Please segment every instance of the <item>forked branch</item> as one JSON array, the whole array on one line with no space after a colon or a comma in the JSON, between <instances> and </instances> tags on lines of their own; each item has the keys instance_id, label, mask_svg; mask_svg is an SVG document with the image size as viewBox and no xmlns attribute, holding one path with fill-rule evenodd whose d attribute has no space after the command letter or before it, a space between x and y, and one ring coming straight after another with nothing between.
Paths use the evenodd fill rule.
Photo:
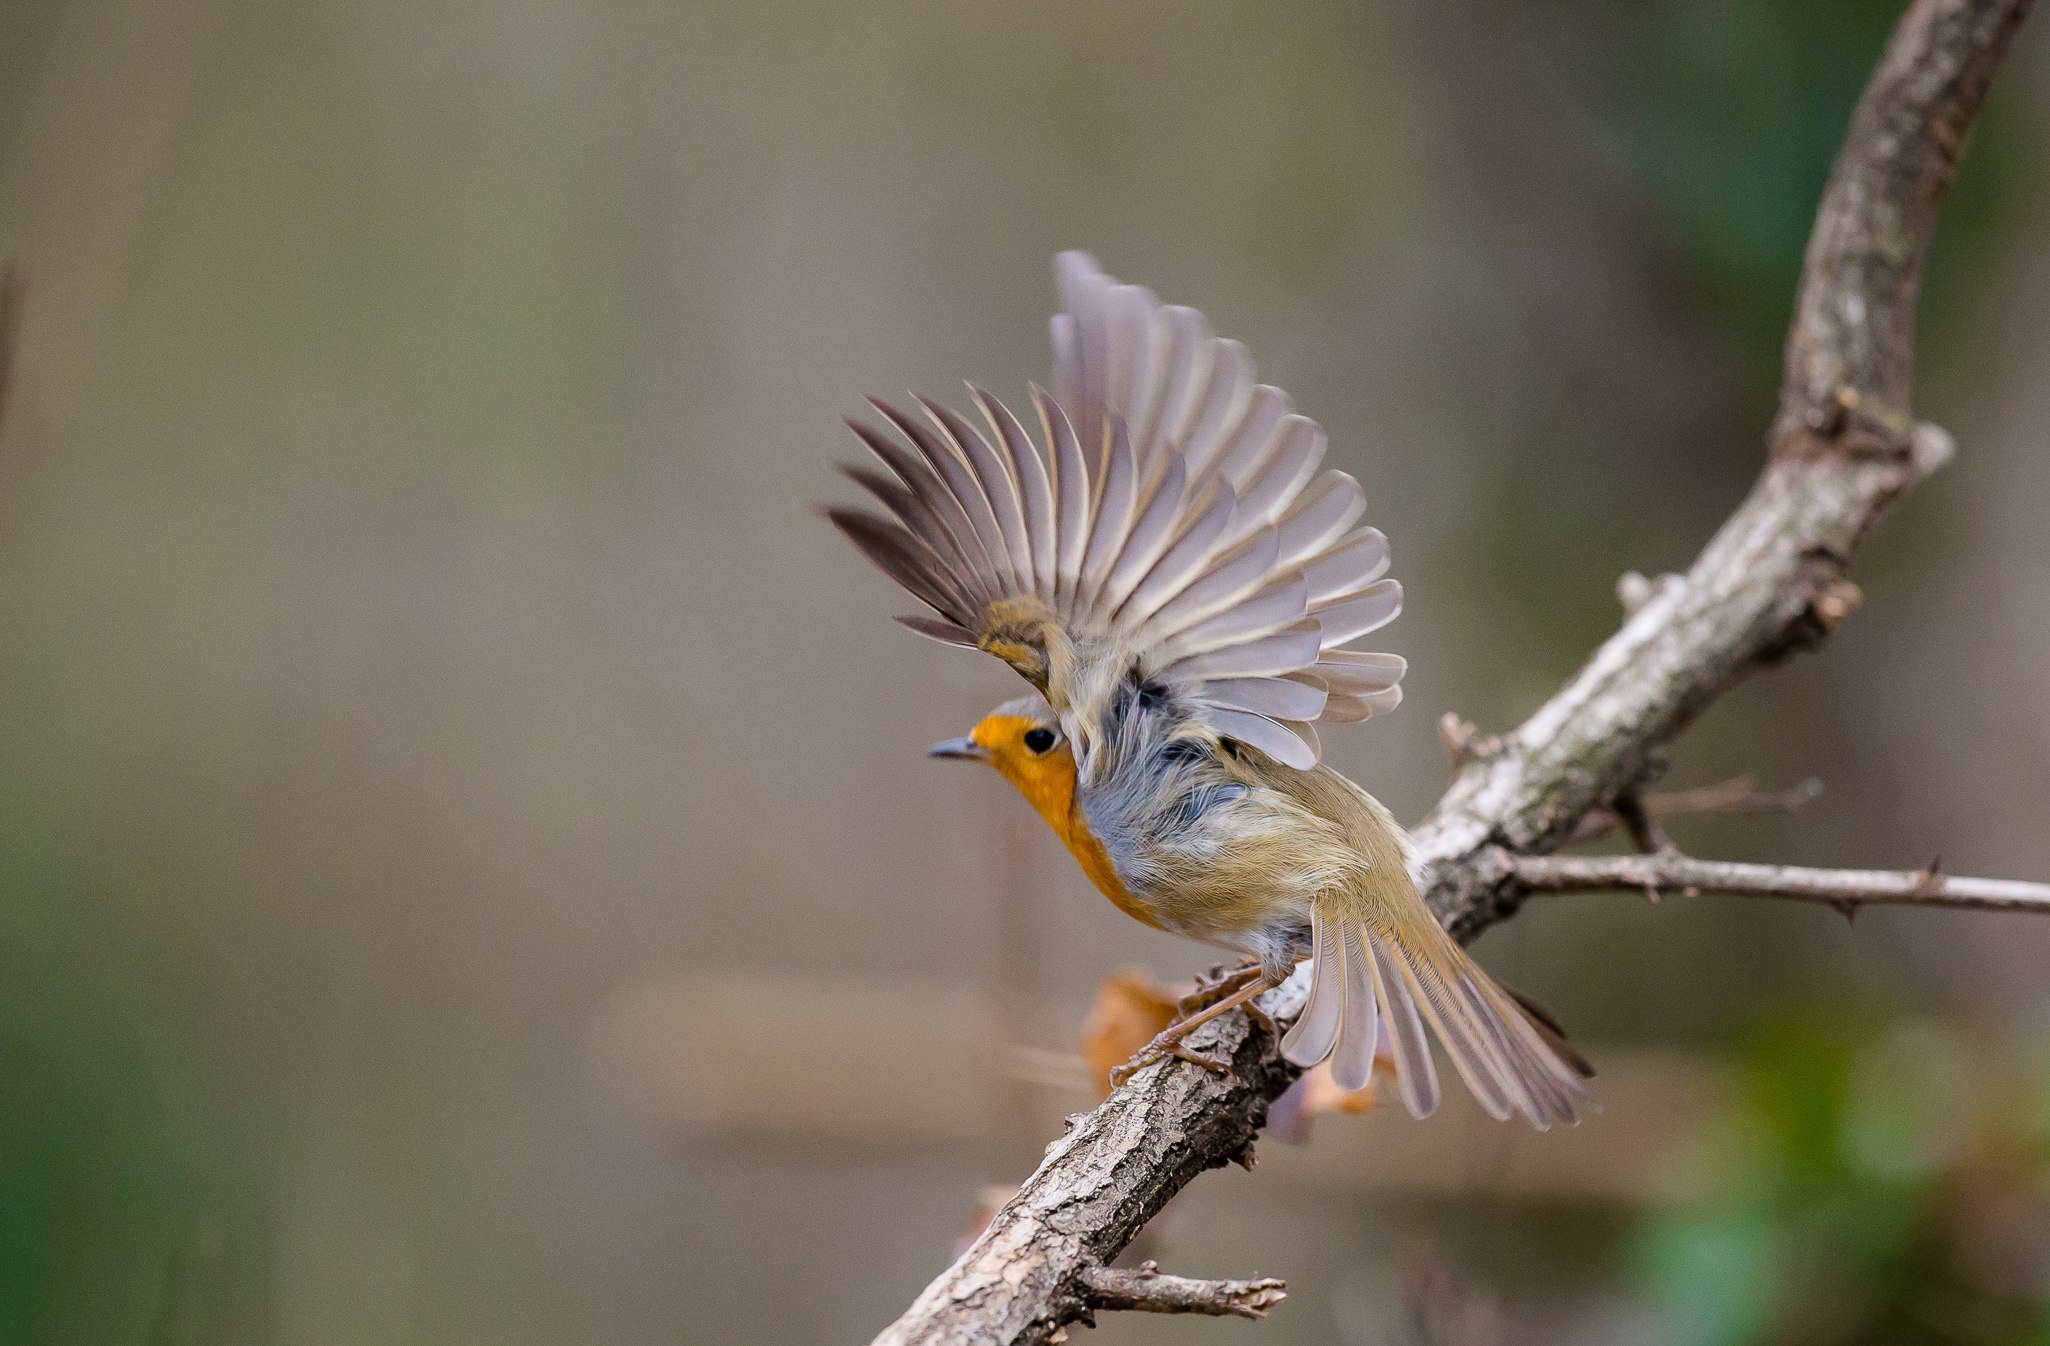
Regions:
<instances>
[{"instance_id":1,"label":"forked branch","mask_svg":"<svg viewBox=\"0 0 2050 1346\"><path fill-rule=\"evenodd\" d=\"M1435 913L1462 938L1512 914L1533 886L1519 877L1520 858L1556 849L1597 809L1614 810L1655 774L1665 745L1743 675L1823 639L1861 600L1845 571L1862 540L1891 504L1951 456L1948 436L1910 416L1913 320L1923 254L1972 120L2029 0L1912 0L1861 99L1816 217L1789 335L1780 405L1763 476L1686 573L1629 586L1625 625L1526 724L1496 740L1458 731L1447 738L1462 766L1449 791L1413 836L1418 876ZM1188 1180L1247 1152L1271 1101L1294 1077L1271 1037L1232 1013L1199 1030L1190 1044L1232 1063L1222 1076L1174 1061L1148 1068L1075 1124L977 1240L877 1339L881 1343L1046 1343L1087 1310L1087 1285ZM1300 977L1263 1002L1282 1016L1300 1006Z\"/></svg>"}]
</instances>

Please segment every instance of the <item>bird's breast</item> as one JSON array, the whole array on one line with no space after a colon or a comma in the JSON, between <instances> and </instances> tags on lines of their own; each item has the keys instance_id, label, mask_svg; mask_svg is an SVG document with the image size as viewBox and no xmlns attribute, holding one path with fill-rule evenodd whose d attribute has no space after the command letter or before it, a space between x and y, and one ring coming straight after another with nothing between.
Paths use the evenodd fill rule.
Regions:
<instances>
[{"instance_id":1,"label":"bird's breast","mask_svg":"<svg viewBox=\"0 0 2050 1346\"><path fill-rule=\"evenodd\" d=\"M1120 876L1107 851L1091 830L1079 807L1070 810L1065 823L1056 829L1086 875L1111 902L1127 915L1157 929L1165 929L1156 908L1132 893Z\"/></svg>"}]
</instances>

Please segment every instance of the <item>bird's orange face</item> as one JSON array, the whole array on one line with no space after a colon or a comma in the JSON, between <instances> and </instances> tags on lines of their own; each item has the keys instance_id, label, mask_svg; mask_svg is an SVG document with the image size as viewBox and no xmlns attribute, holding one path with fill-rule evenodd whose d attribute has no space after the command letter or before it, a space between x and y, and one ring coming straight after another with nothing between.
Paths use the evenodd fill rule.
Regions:
<instances>
[{"instance_id":1,"label":"bird's orange face","mask_svg":"<svg viewBox=\"0 0 2050 1346\"><path fill-rule=\"evenodd\" d=\"M987 762L1017 788L1056 832L1066 838L1071 826L1076 770L1073 754L1057 728L1040 719L1001 708L980 721L968 737L936 744L928 751L931 756L974 759Z\"/></svg>"},{"instance_id":2,"label":"bird's orange face","mask_svg":"<svg viewBox=\"0 0 2050 1346\"><path fill-rule=\"evenodd\" d=\"M1018 703L1009 703L983 719L968 737L935 744L928 751L931 756L985 761L1012 783L1068 847L1092 882L1118 907L1142 922L1159 927L1154 908L1134 897L1122 883L1101 844L1093 836L1075 803L1076 765L1071 748L1057 726Z\"/></svg>"}]
</instances>

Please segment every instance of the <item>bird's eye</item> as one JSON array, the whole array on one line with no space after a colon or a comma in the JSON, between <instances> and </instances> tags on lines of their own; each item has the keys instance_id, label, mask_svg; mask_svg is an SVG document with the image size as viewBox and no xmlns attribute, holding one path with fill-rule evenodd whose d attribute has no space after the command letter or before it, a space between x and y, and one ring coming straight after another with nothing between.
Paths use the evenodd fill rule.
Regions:
<instances>
[{"instance_id":1,"label":"bird's eye","mask_svg":"<svg viewBox=\"0 0 2050 1346\"><path fill-rule=\"evenodd\" d=\"M1054 732L1046 727L1035 727L1023 733L1022 740L1025 746L1035 754L1044 754L1052 748L1056 740Z\"/></svg>"}]
</instances>

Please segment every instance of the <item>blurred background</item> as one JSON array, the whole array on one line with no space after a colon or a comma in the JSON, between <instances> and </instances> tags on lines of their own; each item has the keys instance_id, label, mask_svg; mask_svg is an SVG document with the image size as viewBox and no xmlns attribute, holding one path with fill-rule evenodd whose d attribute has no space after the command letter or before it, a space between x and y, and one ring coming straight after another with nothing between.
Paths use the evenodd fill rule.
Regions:
<instances>
[{"instance_id":1,"label":"blurred background","mask_svg":"<svg viewBox=\"0 0 2050 1346\"><path fill-rule=\"evenodd\" d=\"M1400 714L1327 736L1327 757L1414 821L1449 777L1434 722L1451 709L1494 731L1520 720L1617 624L1616 577L1683 567L1755 475L1807 223L1853 102L1898 9L1892 0L1596 0L671 3L546 0L11 0L0 8L0 238L29 279L14 393L0 437L0 1341L32 1343L817 1343L867 1340L943 1267L987 1187L1016 1183L1089 1092L1069 1058L1099 981L1123 964L1183 977L1212 959L1113 911L996 776L920 755L1018 687L998 664L921 642L885 620L905 603L816 517L862 395L1044 379L1053 252L1079 246L1248 343L1365 484L1410 599L1389 644L1413 663ZM1603 1115L1569 1135L1538 1136L1458 1107L1423 1125L1386 1110L1317 1119L1307 1142L1198 1181L1153 1228L1146 1254L1187 1275L1285 1275L1292 1297L1266 1324L1106 1317L1104 1342L2044 1342L2050 1330L2050 922L1615 895L1541 899L1477 946L1486 965L1555 1008L1602 1070ZM1681 843L1711 856L2050 877L2050 40L2025 28L1976 132L1929 262L1917 401L1962 450L1878 535L1856 569L1869 602L1829 645L1721 702L1677 750L1665 785L1826 783L1801 813L1675 821Z\"/></svg>"}]
</instances>

